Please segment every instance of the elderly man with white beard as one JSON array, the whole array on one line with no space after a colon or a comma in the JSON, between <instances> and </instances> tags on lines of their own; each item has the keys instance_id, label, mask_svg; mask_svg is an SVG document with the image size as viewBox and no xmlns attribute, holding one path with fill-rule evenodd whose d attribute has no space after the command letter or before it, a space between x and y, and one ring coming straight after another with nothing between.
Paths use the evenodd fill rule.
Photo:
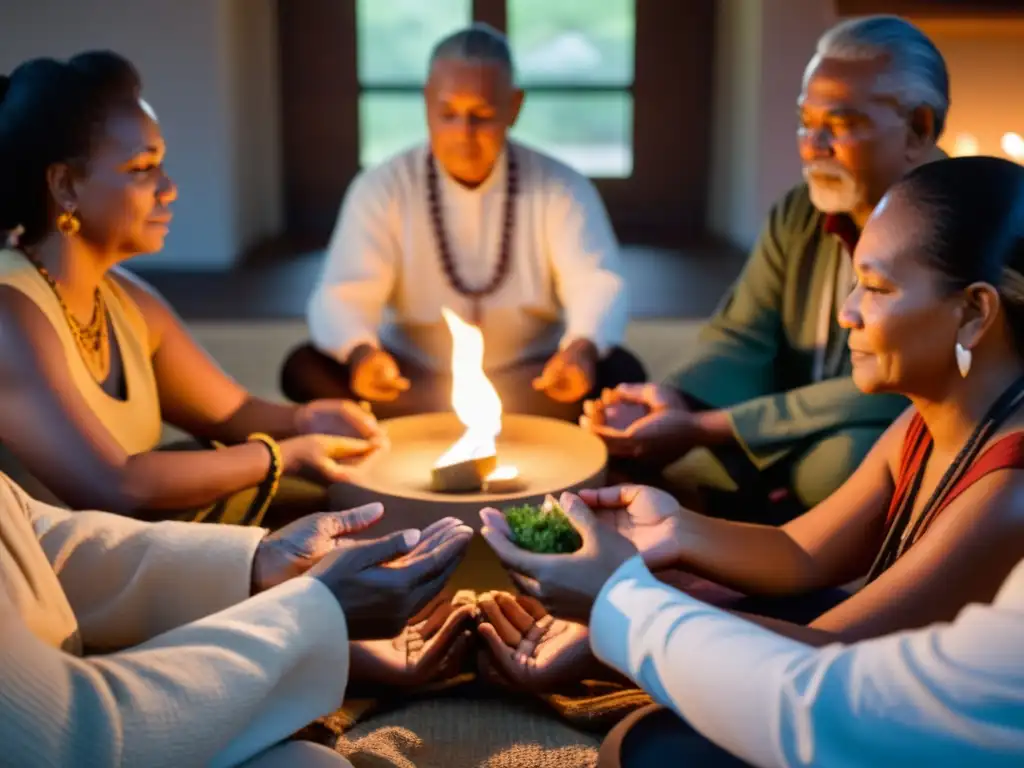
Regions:
<instances>
[{"instance_id":1,"label":"elderly man with white beard","mask_svg":"<svg viewBox=\"0 0 1024 768\"><path fill-rule=\"evenodd\" d=\"M846 330L838 325L837 311L854 282L851 257L862 227L887 188L916 166L945 155L936 147L949 106L948 72L940 52L918 28L896 16L868 16L845 21L824 34L806 70L797 104L799 122L797 140L805 181L785 194L771 209L761 235L740 277L704 329L689 361L663 385L625 385L586 406L582 424L603 436L612 454L624 458L624 471L635 480L665 486L710 515L765 523L782 523L823 500L847 479L885 428L907 405L903 397L861 394L852 382Z\"/></svg>"}]
</instances>

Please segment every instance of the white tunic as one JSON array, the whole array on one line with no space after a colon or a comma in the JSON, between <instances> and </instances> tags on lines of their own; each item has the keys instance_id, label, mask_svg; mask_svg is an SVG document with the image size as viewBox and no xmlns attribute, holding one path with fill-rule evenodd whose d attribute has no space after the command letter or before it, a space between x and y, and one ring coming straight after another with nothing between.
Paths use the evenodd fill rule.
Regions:
<instances>
[{"instance_id":1,"label":"white tunic","mask_svg":"<svg viewBox=\"0 0 1024 768\"><path fill-rule=\"evenodd\" d=\"M1024 560L1009 576L992 604L966 607L953 622L851 644L812 648L705 604L656 580L637 556L628 561L607 581L593 609L589 628L594 655L631 677L658 702L671 708L705 736L755 766L973 766L1024 766Z\"/></svg>"},{"instance_id":2,"label":"white tunic","mask_svg":"<svg viewBox=\"0 0 1024 768\"><path fill-rule=\"evenodd\" d=\"M619 266L619 247L599 195L590 180L556 160L515 143L503 154L489 178L474 190L460 185L438 166L438 182L447 242L459 276L466 285L477 288L488 284L498 263L506 193L507 151L516 153L518 185L509 275L497 292L482 300L486 369L496 370L547 354L576 338L591 339L603 354L622 341L628 317L626 290ZM324 272L307 308L312 341L319 348L342 362L359 343L380 344L437 371L450 367L450 337L440 311L444 305L469 319L473 303L450 286L442 267L429 213L426 165L428 147L421 145L357 176L347 193L326 256Z\"/></svg>"}]
</instances>

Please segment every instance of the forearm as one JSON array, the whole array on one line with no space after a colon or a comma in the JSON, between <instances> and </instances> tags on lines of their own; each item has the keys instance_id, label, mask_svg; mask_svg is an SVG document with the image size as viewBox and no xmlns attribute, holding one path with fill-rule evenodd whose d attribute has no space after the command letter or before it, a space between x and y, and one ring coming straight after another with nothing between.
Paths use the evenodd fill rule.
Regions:
<instances>
[{"instance_id":1,"label":"forearm","mask_svg":"<svg viewBox=\"0 0 1024 768\"><path fill-rule=\"evenodd\" d=\"M782 595L798 593L814 586L814 564L810 557L783 529L772 526L734 522L692 513L685 516L682 530L676 540L676 562L679 567L715 582L747 594Z\"/></svg>"},{"instance_id":2,"label":"forearm","mask_svg":"<svg viewBox=\"0 0 1024 768\"><path fill-rule=\"evenodd\" d=\"M266 478L270 467L270 454L266 446L258 442L249 442L217 450L187 451L151 451L130 457L120 469L117 483L107 495L110 503L98 505L110 511L146 519L162 519L166 512L203 508L235 493L256 486Z\"/></svg>"},{"instance_id":3,"label":"forearm","mask_svg":"<svg viewBox=\"0 0 1024 768\"><path fill-rule=\"evenodd\" d=\"M250 395L240 407L225 421L215 426L212 434L204 436L229 445L244 442L253 433L265 433L278 440L282 440L296 436L299 432L297 428L297 413L300 406L284 403L276 403Z\"/></svg>"},{"instance_id":4,"label":"forearm","mask_svg":"<svg viewBox=\"0 0 1024 768\"><path fill-rule=\"evenodd\" d=\"M0 633L0 738L11 764L54 766L67 764L69 758L81 765L238 765L341 704L347 679L347 632L344 617L333 597L320 582L300 578L213 616L165 634L129 650L109 655L78 658L41 644L15 616L7 615Z\"/></svg>"},{"instance_id":5,"label":"forearm","mask_svg":"<svg viewBox=\"0 0 1024 768\"><path fill-rule=\"evenodd\" d=\"M848 764L853 754L864 765L962 764L1019 765L1024 753L1024 737L1019 726L1024 699L1019 672L1022 651L1008 620L1015 607L998 616L996 607L970 607L954 623L845 646L837 644L815 649L703 604L655 581L637 557L622 566L601 591L591 617L594 654L629 675L658 702L670 707L700 733L749 763L763 767Z\"/></svg>"}]
</instances>

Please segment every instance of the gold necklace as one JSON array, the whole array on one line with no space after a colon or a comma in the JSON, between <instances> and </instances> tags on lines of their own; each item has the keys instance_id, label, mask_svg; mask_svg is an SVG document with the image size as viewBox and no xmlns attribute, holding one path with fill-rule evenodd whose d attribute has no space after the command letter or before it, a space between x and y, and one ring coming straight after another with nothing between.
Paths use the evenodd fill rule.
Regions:
<instances>
[{"instance_id":1,"label":"gold necklace","mask_svg":"<svg viewBox=\"0 0 1024 768\"><path fill-rule=\"evenodd\" d=\"M109 374L110 361L105 302L98 286L94 292L93 313L89 322L85 324L80 323L67 306L54 279L43 265L36 259L31 256L26 256L47 283L57 299L84 363L97 382L103 382Z\"/></svg>"}]
</instances>

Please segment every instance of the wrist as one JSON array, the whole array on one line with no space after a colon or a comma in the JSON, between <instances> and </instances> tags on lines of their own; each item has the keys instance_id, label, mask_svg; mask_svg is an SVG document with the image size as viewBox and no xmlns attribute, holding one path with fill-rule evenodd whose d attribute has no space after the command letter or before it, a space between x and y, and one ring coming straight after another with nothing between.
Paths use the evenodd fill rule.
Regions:
<instances>
[{"instance_id":1,"label":"wrist","mask_svg":"<svg viewBox=\"0 0 1024 768\"><path fill-rule=\"evenodd\" d=\"M731 420L726 410L712 410L693 414L692 417L698 444L707 447L726 445L736 441Z\"/></svg>"},{"instance_id":2,"label":"wrist","mask_svg":"<svg viewBox=\"0 0 1024 768\"><path fill-rule=\"evenodd\" d=\"M595 362L599 359L599 351L595 343L589 339L585 338L576 338L564 347L564 351L576 355L585 360Z\"/></svg>"},{"instance_id":3,"label":"wrist","mask_svg":"<svg viewBox=\"0 0 1024 768\"><path fill-rule=\"evenodd\" d=\"M363 343L356 346L348 355L345 361L346 365L353 369L357 367L365 359L370 355L375 352L377 348L373 344L367 343Z\"/></svg>"}]
</instances>

